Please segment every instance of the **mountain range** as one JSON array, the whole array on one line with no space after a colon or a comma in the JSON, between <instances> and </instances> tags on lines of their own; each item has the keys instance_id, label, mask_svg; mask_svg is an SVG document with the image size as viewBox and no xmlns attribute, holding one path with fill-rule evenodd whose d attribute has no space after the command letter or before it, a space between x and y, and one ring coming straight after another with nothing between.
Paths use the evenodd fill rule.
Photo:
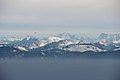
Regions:
<instances>
[{"instance_id":1,"label":"mountain range","mask_svg":"<svg viewBox=\"0 0 120 80\"><path fill-rule=\"evenodd\" d=\"M76 55L76 52L79 56L82 53L84 53L88 55L90 55L90 53L97 53L95 54L104 53L118 53L120 56L120 34L108 34L102 33L98 36L99 37L95 39L89 38L87 38L83 40L81 38L77 38L76 36L69 33L62 33L51 37L39 39L40 38L32 37L28 36L22 39L18 39L14 38L10 39L2 38L0 40L0 57L6 57L15 56L19 57L30 56L42 56L42 57L47 55L48 56L60 56L64 55L65 56L72 55L72 56Z\"/></svg>"}]
</instances>

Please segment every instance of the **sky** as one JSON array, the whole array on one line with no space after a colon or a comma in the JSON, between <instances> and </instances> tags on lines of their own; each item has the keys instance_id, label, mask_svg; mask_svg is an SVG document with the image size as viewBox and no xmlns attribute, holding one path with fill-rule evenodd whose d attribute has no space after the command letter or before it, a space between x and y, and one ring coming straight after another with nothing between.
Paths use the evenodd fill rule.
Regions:
<instances>
[{"instance_id":1,"label":"sky","mask_svg":"<svg viewBox=\"0 0 120 80\"><path fill-rule=\"evenodd\" d=\"M49 34L55 34L65 32L76 34L91 34L108 33L114 34L116 33L120 33L120 29L119 31L120 25L120 9L119 3L120 5L120 0L0 0L0 36L21 35L26 35L24 34L34 35L34 32L37 32L35 33L40 35Z\"/></svg>"}]
</instances>

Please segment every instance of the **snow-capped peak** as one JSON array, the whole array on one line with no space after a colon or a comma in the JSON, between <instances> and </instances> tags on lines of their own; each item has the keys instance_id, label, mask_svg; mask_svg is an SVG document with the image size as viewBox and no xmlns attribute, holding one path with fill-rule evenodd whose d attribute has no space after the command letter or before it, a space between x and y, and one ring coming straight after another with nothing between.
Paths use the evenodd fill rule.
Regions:
<instances>
[{"instance_id":1,"label":"snow-capped peak","mask_svg":"<svg viewBox=\"0 0 120 80\"><path fill-rule=\"evenodd\" d=\"M57 42L64 39L57 37L50 37L48 38L50 42Z\"/></svg>"},{"instance_id":2,"label":"snow-capped peak","mask_svg":"<svg viewBox=\"0 0 120 80\"><path fill-rule=\"evenodd\" d=\"M69 33L64 33L66 32L59 34L55 37L63 38L61 39L66 40L66 39L69 40L73 40L71 41L75 40L73 41L78 40L80 40L74 36L76 35L72 35Z\"/></svg>"}]
</instances>

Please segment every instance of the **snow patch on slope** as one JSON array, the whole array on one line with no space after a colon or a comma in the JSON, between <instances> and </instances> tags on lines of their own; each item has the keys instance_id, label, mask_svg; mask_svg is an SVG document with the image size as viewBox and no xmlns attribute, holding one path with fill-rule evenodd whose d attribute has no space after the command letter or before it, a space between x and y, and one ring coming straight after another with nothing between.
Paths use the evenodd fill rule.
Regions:
<instances>
[{"instance_id":1,"label":"snow patch on slope","mask_svg":"<svg viewBox=\"0 0 120 80\"><path fill-rule=\"evenodd\" d=\"M18 46L15 46L15 48L19 49L21 51L28 51L26 48Z\"/></svg>"},{"instance_id":2,"label":"snow patch on slope","mask_svg":"<svg viewBox=\"0 0 120 80\"><path fill-rule=\"evenodd\" d=\"M69 51L74 51L83 52L87 51L100 52L103 50L99 48L91 45L71 45L66 48L63 49Z\"/></svg>"},{"instance_id":3,"label":"snow patch on slope","mask_svg":"<svg viewBox=\"0 0 120 80\"><path fill-rule=\"evenodd\" d=\"M50 37L47 39L51 42L57 42L64 39L57 37Z\"/></svg>"}]
</instances>

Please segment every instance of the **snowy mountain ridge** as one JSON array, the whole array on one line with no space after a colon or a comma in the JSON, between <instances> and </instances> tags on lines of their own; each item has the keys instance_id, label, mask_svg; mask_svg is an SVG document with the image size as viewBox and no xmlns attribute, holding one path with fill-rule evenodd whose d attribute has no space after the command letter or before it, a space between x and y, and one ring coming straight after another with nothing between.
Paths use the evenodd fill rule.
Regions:
<instances>
[{"instance_id":1,"label":"snowy mountain ridge","mask_svg":"<svg viewBox=\"0 0 120 80\"><path fill-rule=\"evenodd\" d=\"M4 44L7 46L14 47L22 51L27 51L38 48L56 49L58 49L66 51L71 51L84 52L88 51L99 52L106 51L119 50L120 48L120 38L119 34L117 35L118 34L113 35L109 35L104 33L101 33L99 37L98 36L97 41L90 42L82 41L74 35L73 35L69 33L62 33L51 37L49 37L45 39L43 38L44 39L40 39L33 37L29 37L29 36L24 38L20 40L14 39L16 40L11 40L8 44ZM2 47L4 43L1 42L0 46Z\"/></svg>"}]
</instances>

